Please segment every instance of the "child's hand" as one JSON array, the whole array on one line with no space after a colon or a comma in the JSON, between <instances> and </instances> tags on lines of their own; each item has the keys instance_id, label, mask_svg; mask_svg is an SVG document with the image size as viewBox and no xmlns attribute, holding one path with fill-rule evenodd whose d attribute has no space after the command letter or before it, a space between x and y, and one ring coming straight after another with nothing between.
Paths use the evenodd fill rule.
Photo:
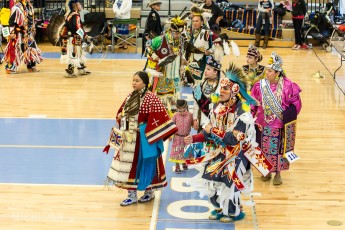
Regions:
<instances>
[{"instance_id":1,"label":"child's hand","mask_svg":"<svg viewBox=\"0 0 345 230\"><path fill-rule=\"evenodd\" d=\"M193 140L192 136L190 135L186 136L184 139L184 143L187 145L191 144Z\"/></svg>"},{"instance_id":2,"label":"child's hand","mask_svg":"<svg viewBox=\"0 0 345 230\"><path fill-rule=\"evenodd\" d=\"M208 135L209 134L210 134L212 130L212 123L211 125L210 123L206 125L204 129Z\"/></svg>"}]
</instances>

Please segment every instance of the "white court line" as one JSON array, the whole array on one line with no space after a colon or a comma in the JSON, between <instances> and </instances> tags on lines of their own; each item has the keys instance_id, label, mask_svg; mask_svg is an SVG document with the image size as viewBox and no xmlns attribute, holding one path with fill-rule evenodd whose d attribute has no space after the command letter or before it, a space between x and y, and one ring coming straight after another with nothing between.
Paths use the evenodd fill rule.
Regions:
<instances>
[{"instance_id":1,"label":"white court line","mask_svg":"<svg viewBox=\"0 0 345 230\"><path fill-rule=\"evenodd\" d=\"M54 214L49 214L46 216L41 218L37 218L31 214L35 214L35 212L34 212L30 211L27 215L24 211L21 216L15 217L13 214L9 215L1 215L0 213L0 219L11 219L14 221L21 220L19 221L32 222L36 222L39 220L44 221L48 221L48 220L56 223L61 222L68 222L85 220L86 221L96 221L94 220L101 221L122 221L135 222L144 223L148 222L147 219L129 218L94 218L86 217L88 218L82 217L66 217L60 216L59 217L58 212L56 217L52 216ZM37 211L36 214L42 215L41 211Z\"/></svg>"},{"instance_id":2,"label":"white court line","mask_svg":"<svg viewBox=\"0 0 345 230\"><path fill-rule=\"evenodd\" d=\"M103 58L102 60L110 61L114 61L119 60L119 61L126 60L124 61L139 60L147 60L143 58L144 59L137 59L139 58L131 59L125 58L127 59L116 58L110 59L112 58ZM102 57L102 56L99 58L87 58L88 63L89 62L94 60L95 61L99 61ZM61 58L52 58L44 57L44 59L54 60L58 60ZM58 64L63 65L65 64L60 64L60 62L58 62Z\"/></svg>"},{"instance_id":3,"label":"white court line","mask_svg":"<svg viewBox=\"0 0 345 230\"><path fill-rule=\"evenodd\" d=\"M156 225L158 218L158 214L160 201L161 195L161 191L159 191L155 193L156 198L154 200L154 204L153 206L151 219L150 224L150 230L154 230L156 229ZM166 156L167 154L170 141L168 140L164 142L164 148L165 150L162 155L163 157L163 162L165 162Z\"/></svg>"},{"instance_id":4,"label":"white court line","mask_svg":"<svg viewBox=\"0 0 345 230\"><path fill-rule=\"evenodd\" d=\"M83 79L87 79L91 78L94 74L127 74L131 73L133 74L136 72L131 70L126 72L122 71L95 71L91 69L90 71L93 72L89 75L85 76L79 76L78 78L71 78L78 80ZM62 71L50 71L46 72L41 70L40 73L49 74L62 74L54 77L61 77L63 79L72 79L70 78L67 78L63 77L63 74L65 74L65 71L61 70ZM109 77L109 75L108 75L104 77ZM19 74L15 75L18 76L19 76ZM36 77L38 76L37 74ZM46 77L45 75L44 77ZM98 75L97 77L99 77Z\"/></svg>"},{"instance_id":5,"label":"white court line","mask_svg":"<svg viewBox=\"0 0 345 230\"><path fill-rule=\"evenodd\" d=\"M76 149L80 148L85 149L100 149L105 147L103 146L54 146L36 145L0 145L0 148L60 148L65 149L67 148Z\"/></svg>"},{"instance_id":6,"label":"white court line","mask_svg":"<svg viewBox=\"0 0 345 230\"><path fill-rule=\"evenodd\" d=\"M114 120L114 123L116 119L115 117L113 118L63 118L47 117L0 117L0 119L43 119L60 120L65 120L63 119L70 120Z\"/></svg>"},{"instance_id":7,"label":"white court line","mask_svg":"<svg viewBox=\"0 0 345 230\"><path fill-rule=\"evenodd\" d=\"M48 116L44 114L31 114L33 115L29 115L28 118L45 118Z\"/></svg>"},{"instance_id":8,"label":"white court line","mask_svg":"<svg viewBox=\"0 0 345 230\"><path fill-rule=\"evenodd\" d=\"M105 186L103 185L91 185L73 184L45 184L27 183L0 183L0 185L7 185L24 186L50 186L55 187L53 186L70 187L84 187L101 188L105 188Z\"/></svg>"}]
</instances>

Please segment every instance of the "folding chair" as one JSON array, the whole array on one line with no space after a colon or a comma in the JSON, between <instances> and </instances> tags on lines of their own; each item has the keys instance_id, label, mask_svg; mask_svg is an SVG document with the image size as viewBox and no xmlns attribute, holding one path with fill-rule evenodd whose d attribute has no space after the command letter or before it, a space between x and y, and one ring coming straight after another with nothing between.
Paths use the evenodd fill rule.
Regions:
<instances>
[{"instance_id":1,"label":"folding chair","mask_svg":"<svg viewBox=\"0 0 345 230\"><path fill-rule=\"evenodd\" d=\"M117 38L118 39L117 46L128 44L126 45L130 46L134 46L135 48L135 52L137 52L138 47L137 42L139 26L138 23L138 19L114 19L112 23L113 23L112 28L111 36L112 42L112 52L116 51L115 50L115 38ZM121 24L125 24L129 26L131 24L137 25L134 31L129 30L129 34L119 34L116 26ZM135 42L132 41L133 38L135 38Z\"/></svg>"}]
</instances>

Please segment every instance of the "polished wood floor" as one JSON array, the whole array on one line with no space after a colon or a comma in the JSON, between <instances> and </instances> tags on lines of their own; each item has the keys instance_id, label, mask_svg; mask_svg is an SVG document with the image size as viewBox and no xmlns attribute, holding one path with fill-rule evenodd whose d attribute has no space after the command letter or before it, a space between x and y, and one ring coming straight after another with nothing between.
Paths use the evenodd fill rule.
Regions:
<instances>
[{"instance_id":1,"label":"polished wood floor","mask_svg":"<svg viewBox=\"0 0 345 230\"><path fill-rule=\"evenodd\" d=\"M261 197L254 197L256 204L256 221L260 229L345 229L345 96L339 89L331 74L340 64L340 57L335 53L327 53L317 47L313 50L305 50L293 51L289 49L270 48L262 51L264 58L262 62L265 66L272 50L282 56L287 76L296 82L302 89L303 108L299 117L296 150L301 159L293 164L290 171L282 173L284 183L277 187L268 182L260 181L258 173L255 173L255 191L261 193ZM46 59L39 66L41 73L27 73L25 67L21 68L21 73L16 75L5 75L3 64L0 73L0 117L26 117L34 115L42 115L52 118L114 118L117 109L131 88L132 75L143 68L145 60L89 60L87 65L92 75L70 79L63 78L65 66L55 59ZM73 186L0 184L0 229L149 229L152 213L153 203L128 207L124 209L119 206L119 202L126 196L125 192L118 190L110 191L98 186ZM246 219L236 223L236 229L254 229L251 209L246 207L247 215ZM231 60L240 65L245 63L246 47L241 47L242 56L238 58L230 56ZM345 75L345 67L338 72L340 83ZM326 78L318 78L311 76L319 70ZM56 49L44 44L41 49L48 52ZM229 57L223 60L223 70L229 61ZM341 88L345 88L344 83Z\"/></svg>"}]
</instances>

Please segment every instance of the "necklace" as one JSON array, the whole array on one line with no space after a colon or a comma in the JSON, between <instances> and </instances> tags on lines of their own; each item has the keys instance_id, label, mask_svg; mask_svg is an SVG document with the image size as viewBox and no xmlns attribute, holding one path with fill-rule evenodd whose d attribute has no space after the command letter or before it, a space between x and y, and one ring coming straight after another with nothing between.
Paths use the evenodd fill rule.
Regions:
<instances>
[{"instance_id":1,"label":"necklace","mask_svg":"<svg viewBox=\"0 0 345 230\"><path fill-rule=\"evenodd\" d=\"M203 89L204 94L209 95L215 91L218 85L218 79L214 80L213 78L212 81L211 85L209 82L210 81L211 81L210 79L206 79L208 80L204 81L202 89Z\"/></svg>"}]
</instances>

